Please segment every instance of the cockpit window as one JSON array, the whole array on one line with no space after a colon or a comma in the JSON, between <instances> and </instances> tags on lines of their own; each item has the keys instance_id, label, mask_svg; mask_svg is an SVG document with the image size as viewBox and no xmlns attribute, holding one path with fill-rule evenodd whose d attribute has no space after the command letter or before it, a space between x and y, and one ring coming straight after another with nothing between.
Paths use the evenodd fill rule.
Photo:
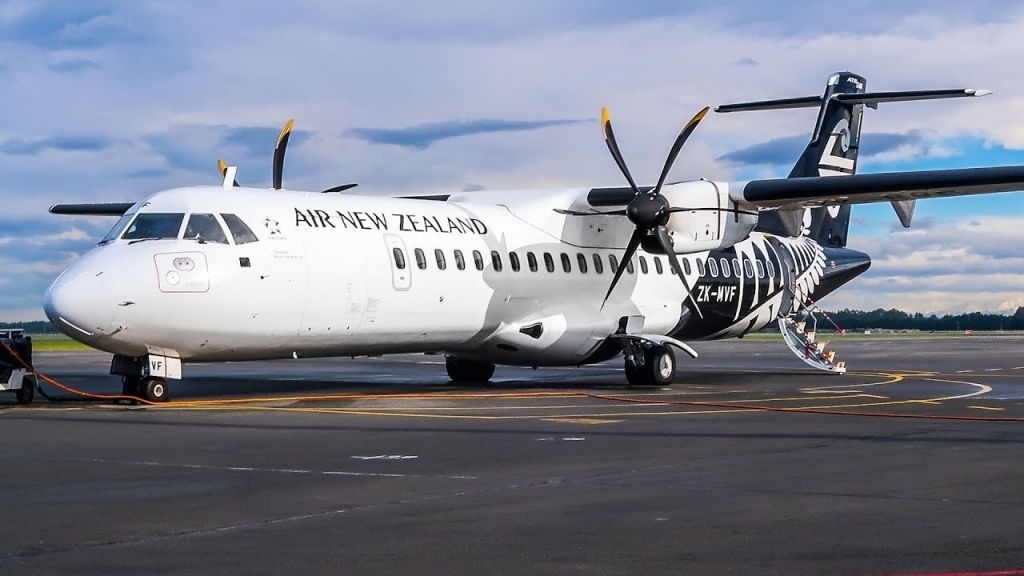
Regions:
<instances>
[{"instance_id":1,"label":"cockpit window","mask_svg":"<svg viewBox=\"0 0 1024 576\"><path fill-rule=\"evenodd\" d=\"M122 238L128 240L157 239L177 238L184 218L184 213L141 213L130 225Z\"/></svg>"},{"instance_id":2,"label":"cockpit window","mask_svg":"<svg viewBox=\"0 0 1024 576\"><path fill-rule=\"evenodd\" d=\"M135 217L136 213L132 213L124 214L115 224L99 243L100 244L106 244L116 239L124 230L132 219Z\"/></svg>"},{"instance_id":3,"label":"cockpit window","mask_svg":"<svg viewBox=\"0 0 1024 576\"><path fill-rule=\"evenodd\" d=\"M192 214L189 219L184 235L184 239L189 240L197 240L201 242L228 244L228 241L223 229L217 221L213 214L203 214Z\"/></svg>"},{"instance_id":4,"label":"cockpit window","mask_svg":"<svg viewBox=\"0 0 1024 576\"><path fill-rule=\"evenodd\" d=\"M239 245L258 241L258 239L248 226L235 214L226 214L222 213L221 215L231 234L236 245Z\"/></svg>"}]
</instances>

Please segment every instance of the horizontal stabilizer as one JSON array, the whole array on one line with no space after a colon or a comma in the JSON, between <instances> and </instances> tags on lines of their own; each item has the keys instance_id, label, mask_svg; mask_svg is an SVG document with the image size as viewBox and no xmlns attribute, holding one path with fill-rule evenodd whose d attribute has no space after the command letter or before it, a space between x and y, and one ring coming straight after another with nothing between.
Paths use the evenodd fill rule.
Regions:
<instances>
[{"instance_id":1,"label":"horizontal stabilizer","mask_svg":"<svg viewBox=\"0 0 1024 576\"><path fill-rule=\"evenodd\" d=\"M892 201L916 200L922 198L947 197L1024 190L1024 166L995 167L849 175L841 178L829 177L813 177L761 180L730 184L734 201L768 209L823 206L847 203L852 204Z\"/></svg>"},{"instance_id":2,"label":"horizontal stabilizer","mask_svg":"<svg viewBox=\"0 0 1024 576\"><path fill-rule=\"evenodd\" d=\"M990 95L992 91L972 89L954 89L950 90L895 91L867 93L836 94L831 97L845 104L863 104L875 109L879 103L888 102L901 102L968 97L978 97Z\"/></svg>"},{"instance_id":3,"label":"horizontal stabilizer","mask_svg":"<svg viewBox=\"0 0 1024 576\"><path fill-rule=\"evenodd\" d=\"M858 104L863 104L876 109L879 103L888 102L901 102L970 97L979 97L991 94L989 90L969 89L949 89L941 90L897 91L862 93L835 93L830 96L830 100L852 106ZM714 109L720 113L813 107L820 107L824 101L822 95L721 105Z\"/></svg>"},{"instance_id":4,"label":"horizontal stabilizer","mask_svg":"<svg viewBox=\"0 0 1024 576\"><path fill-rule=\"evenodd\" d=\"M721 105L715 108L715 112L722 113L745 111L751 111L781 109L787 109L811 107L820 107L823 98L819 95L814 96L769 100Z\"/></svg>"},{"instance_id":5,"label":"horizontal stabilizer","mask_svg":"<svg viewBox=\"0 0 1024 576\"><path fill-rule=\"evenodd\" d=\"M94 216L122 216L136 203L128 202L122 203L97 203L75 204L60 204L54 205L49 208L49 212L53 214L65 215Z\"/></svg>"}]
</instances>

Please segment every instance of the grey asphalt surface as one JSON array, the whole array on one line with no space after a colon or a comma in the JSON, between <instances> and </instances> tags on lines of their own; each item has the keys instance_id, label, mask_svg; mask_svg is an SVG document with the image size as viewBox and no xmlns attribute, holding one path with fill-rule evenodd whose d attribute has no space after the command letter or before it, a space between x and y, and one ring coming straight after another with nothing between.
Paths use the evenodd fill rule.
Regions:
<instances>
[{"instance_id":1,"label":"grey asphalt surface","mask_svg":"<svg viewBox=\"0 0 1024 576\"><path fill-rule=\"evenodd\" d=\"M1024 336L838 341L833 345L851 372L839 377L812 371L792 356L781 341L698 342L699 360L681 359L676 385L669 389L627 389L618 363L572 369L500 368L487 388L448 385L441 358L426 356L198 365L186 367L186 381L172 383L173 404L153 408L74 400L21 407L0 396L0 529L0 574L638 574L914 574L1024 571ZM114 394L120 387L106 372L109 357L98 353L39 353L36 368L70 386Z\"/></svg>"}]
</instances>

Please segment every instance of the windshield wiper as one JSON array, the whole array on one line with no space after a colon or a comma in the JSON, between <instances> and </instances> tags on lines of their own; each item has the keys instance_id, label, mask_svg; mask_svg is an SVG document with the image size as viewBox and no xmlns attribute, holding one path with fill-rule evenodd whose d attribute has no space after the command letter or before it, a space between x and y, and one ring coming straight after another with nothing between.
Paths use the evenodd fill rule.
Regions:
<instances>
[{"instance_id":1,"label":"windshield wiper","mask_svg":"<svg viewBox=\"0 0 1024 576\"><path fill-rule=\"evenodd\" d=\"M156 237L146 237L142 238L134 239L128 242L129 245L134 244L140 242L152 240L158 240L162 238Z\"/></svg>"}]
</instances>

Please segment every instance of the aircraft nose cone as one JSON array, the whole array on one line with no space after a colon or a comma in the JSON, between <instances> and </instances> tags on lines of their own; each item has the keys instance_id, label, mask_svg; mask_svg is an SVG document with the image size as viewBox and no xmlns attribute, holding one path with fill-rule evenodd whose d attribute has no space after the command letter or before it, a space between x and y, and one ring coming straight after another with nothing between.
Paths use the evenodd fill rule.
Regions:
<instances>
[{"instance_id":1,"label":"aircraft nose cone","mask_svg":"<svg viewBox=\"0 0 1024 576\"><path fill-rule=\"evenodd\" d=\"M64 272L46 291L44 297L44 310L49 319L63 332L76 340L85 341L90 340L107 332L113 320L114 299L103 273L81 268L73 267Z\"/></svg>"}]
</instances>

